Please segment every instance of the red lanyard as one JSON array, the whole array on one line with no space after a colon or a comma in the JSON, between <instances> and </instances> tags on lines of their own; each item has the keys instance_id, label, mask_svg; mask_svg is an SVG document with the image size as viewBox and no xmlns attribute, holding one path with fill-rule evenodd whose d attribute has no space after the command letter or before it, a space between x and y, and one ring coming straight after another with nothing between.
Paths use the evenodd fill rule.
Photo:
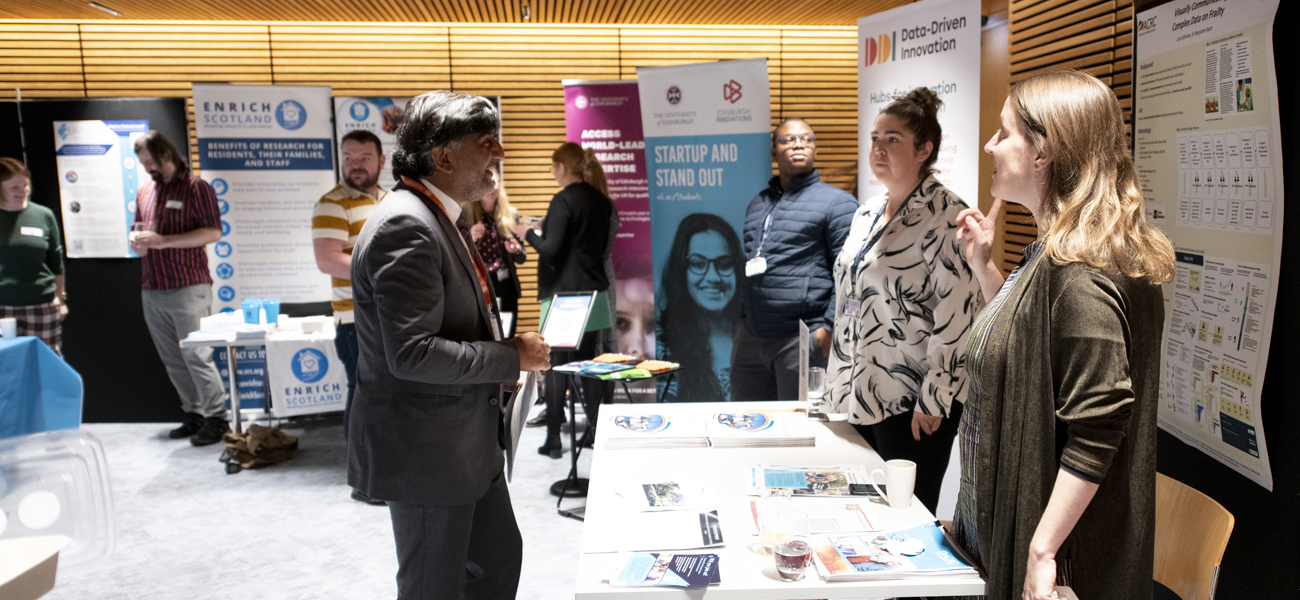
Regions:
<instances>
[{"instance_id":1,"label":"red lanyard","mask_svg":"<svg viewBox=\"0 0 1300 600\"><path fill-rule=\"evenodd\" d=\"M468 247L468 243L462 236L462 242L474 265L484 299L490 313L492 312L492 302L489 289L486 269L477 255ZM434 194L420 182L403 175L402 181L408 186L420 192L442 211L445 216L451 221L450 215L436 195ZM453 226L459 230L459 226L453 221Z\"/></svg>"}]
</instances>

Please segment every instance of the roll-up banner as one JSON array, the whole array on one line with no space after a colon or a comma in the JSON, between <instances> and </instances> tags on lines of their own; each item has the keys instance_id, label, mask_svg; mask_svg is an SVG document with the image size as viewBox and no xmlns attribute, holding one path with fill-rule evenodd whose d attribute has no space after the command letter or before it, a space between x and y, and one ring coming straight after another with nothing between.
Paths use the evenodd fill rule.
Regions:
<instances>
[{"instance_id":1,"label":"roll-up banner","mask_svg":"<svg viewBox=\"0 0 1300 600\"><path fill-rule=\"evenodd\" d=\"M978 206L979 112L981 3L977 0L925 0L858 19L859 125L859 198L864 200L887 192L884 185L876 179L870 168L871 134L877 114L896 98L919 86L935 91L943 102L938 113L942 136L935 167L937 180L972 206Z\"/></svg>"},{"instance_id":2,"label":"roll-up banner","mask_svg":"<svg viewBox=\"0 0 1300 600\"><path fill-rule=\"evenodd\" d=\"M330 280L317 270L309 231L312 209L317 200L335 185L331 91L330 87L259 86L192 84L201 176L215 188L221 214L222 239L209 247L209 263L215 284L214 311L235 310L244 298L277 298L283 303L321 302L330 300Z\"/></svg>"},{"instance_id":3,"label":"roll-up banner","mask_svg":"<svg viewBox=\"0 0 1300 600\"><path fill-rule=\"evenodd\" d=\"M642 359L655 358L654 315L654 285L652 276L650 207L638 86L636 81L591 81L565 80L566 139L593 150L605 173L610 197L614 202L620 221L620 227L612 252L615 273L618 351ZM653 394L653 386L647 386L644 393Z\"/></svg>"},{"instance_id":4,"label":"roll-up banner","mask_svg":"<svg viewBox=\"0 0 1300 600\"><path fill-rule=\"evenodd\" d=\"M80 120L78 121L53 121L56 159L67 258L133 258L137 256L127 242L136 209L136 192L141 181L146 181L151 177L139 164L134 151L134 141L150 129L148 120L117 121Z\"/></svg>"},{"instance_id":5,"label":"roll-up banner","mask_svg":"<svg viewBox=\"0 0 1300 600\"><path fill-rule=\"evenodd\" d=\"M1274 486L1264 434L1261 399L1272 334L1283 239L1283 167L1279 112L1287 105L1279 102L1273 35L1279 0L1243 0L1231 2L1169 2L1136 15L1134 114L1135 162L1142 179L1147 217L1164 231L1176 247L1176 279L1164 285L1166 308L1158 426L1271 491Z\"/></svg>"},{"instance_id":6,"label":"roll-up banner","mask_svg":"<svg viewBox=\"0 0 1300 600\"><path fill-rule=\"evenodd\" d=\"M663 67L637 68L648 180L656 302L656 342L659 359L683 363L684 370L666 392L668 401L724 401L730 398L731 337L738 321L744 258L739 236L748 202L766 186L772 172L769 80L765 58Z\"/></svg>"},{"instance_id":7,"label":"roll-up banner","mask_svg":"<svg viewBox=\"0 0 1300 600\"><path fill-rule=\"evenodd\" d=\"M406 104L409 98L403 97L334 97L334 103L337 140L342 144L342 138L351 131L364 130L373 133L380 139L384 156L391 159L392 152L396 145L396 130L402 121ZM392 189L395 185L390 162L386 162L385 167L379 174L379 186L384 190Z\"/></svg>"}]
</instances>

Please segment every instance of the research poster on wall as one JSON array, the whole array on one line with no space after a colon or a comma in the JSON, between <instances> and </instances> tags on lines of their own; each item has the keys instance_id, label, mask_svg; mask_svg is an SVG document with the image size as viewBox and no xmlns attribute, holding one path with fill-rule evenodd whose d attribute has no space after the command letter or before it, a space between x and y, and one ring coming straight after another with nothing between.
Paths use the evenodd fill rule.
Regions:
<instances>
[{"instance_id":1,"label":"research poster on wall","mask_svg":"<svg viewBox=\"0 0 1300 600\"><path fill-rule=\"evenodd\" d=\"M244 298L277 298L283 303L323 302L330 299L330 279L317 270L309 228L313 204L335 185L332 110L330 87L252 86L193 84L194 110L202 176L216 191L221 215L221 241L208 247L208 258L215 285L214 310L235 310Z\"/></svg>"},{"instance_id":2,"label":"research poster on wall","mask_svg":"<svg viewBox=\"0 0 1300 600\"><path fill-rule=\"evenodd\" d=\"M403 119L405 106L409 98L403 97L333 97L335 114L336 138L341 145L344 136L354 130L364 130L373 133L380 139L383 149L383 154L391 159L393 149L396 147L396 132ZM392 189L395 184L391 169L391 162L386 162L379 175L379 184L382 189Z\"/></svg>"},{"instance_id":3,"label":"research poster on wall","mask_svg":"<svg viewBox=\"0 0 1300 600\"><path fill-rule=\"evenodd\" d=\"M1283 233L1283 167L1272 33L1279 0L1199 0L1171 2L1138 14L1136 29L1135 159L1142 181L1148 218L1162 228L1176 247L1176 279L1164 285L1166 310L1159 426L1266 488L1273 486L1260 404L1273 325Z\"/></svg>"},{"instance_id":4,"label":"research poster on wall","mask_svg":"<svg viewBox=\"0 0 1300 600\"><path fill-rule=\"evenodd\" d=\"M610 197L614 202L621 223L612 251L615 274L615 299L618 352L643 359L655 358L654 301L651 252L652 248L648 182L637 81L591 81L565 80L566 140L593 150L605 173ZM653 385L646 384L637 391L653 395Z\"/></svg>"},{"instance_id":5,"label":"research poster on wall","mask_svg":"<svg viewBox=\"0 0 1300 600\"><path fill-rule=\"evenodd\" d=\"M918 87L934 90L942 101L938 114L942 135L935 166L937 180L972 206L978 206L978 165L981 143L979 131L981 22L981 4L972 0L924 0L858 19L859 159L859 199L867 199L887 192L886 188L873 174L870 167L871 135L877 114L895 99Z\"/></svg>"},{"instance_id":6,"label":"research poster on wall","mask_svg":"<svg viewBox=\"0 0 1300 600\"><path fill-rule=\"evenodd\" d=\"M133 258L138 256L129 248L128 238L135 216L137 191L141 182L151 177L139 164L134 151L134 141L149 130L149 122L145 120L118 121L80 120L54 122L56 165L58 169L65 251L68 258Z\"/></svg>"},{"instance_id":7,"label":"research poster on wall","mask_svg":"<svg viewBox=\"0 0 1300 600\"><path fill-rule=\"evenodd\" d=\"M637 68L652 230L652 254L656 296L656 345L659 359L682 363L685 368L666 391L668 399L680 401L724 401L730 398L731 337L738 321L744 260L740 237L748 201L767 186L772 170L770 131L770 92L766 58L662 67Z\"/></svg>"}]
</instances>

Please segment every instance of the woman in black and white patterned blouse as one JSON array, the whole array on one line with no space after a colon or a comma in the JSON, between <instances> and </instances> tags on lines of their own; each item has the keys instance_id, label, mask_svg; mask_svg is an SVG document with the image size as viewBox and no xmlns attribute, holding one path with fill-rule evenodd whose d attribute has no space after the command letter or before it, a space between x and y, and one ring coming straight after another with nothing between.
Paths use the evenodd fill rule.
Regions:
<instances>
[{"instance_id":1,"label":"woman in black and white patterned blouse","mask_svg":"<svg viewBox=\"0 0 1300 600\"><path fill-rule=\"evenodd\" d=\"M849 413L849 421L885 460L906 459L917 463L915 495L934 513L968 386L964 355L970 326L980 307L979 286L955 237L955 218L968 205L933 177L942 132L936 116L941 99L930 89L918 88L884 108L874 122L869 162L873 173L888 193L869 199L856 211L849 235L834 266L837 308L828 371L830 412Z\"/></svg>"}]
</instances>

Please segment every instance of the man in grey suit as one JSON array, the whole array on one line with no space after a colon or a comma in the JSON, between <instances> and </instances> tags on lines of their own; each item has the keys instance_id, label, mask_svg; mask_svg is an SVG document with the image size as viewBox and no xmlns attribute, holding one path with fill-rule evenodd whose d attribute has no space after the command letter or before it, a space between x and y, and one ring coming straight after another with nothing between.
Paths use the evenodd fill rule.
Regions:
<instances>
[{"instance_id":1,"label":"man in grey suit","mask_svg":"<svg viewBox=\"0 0 1300 600\"><path fill-rule=\"evenodd\" d=\"M460 203L480 198L493 186L491 164L504 156L497 138L499 115L485 98L438 91L414 98L408 103L392 160L398 185L371 214L358 237L352 259L354 315L359 343L357 384L349 427L348 484L367 495L388 500L399 563L397 578L400 599L514 599L522 561L522 542L503 475L505 434L502 418L505 385L517 381L520 372L549 369L549 348L535 332L502 341L491 286L460 214Z\"/></svg>"}]
</instances>

